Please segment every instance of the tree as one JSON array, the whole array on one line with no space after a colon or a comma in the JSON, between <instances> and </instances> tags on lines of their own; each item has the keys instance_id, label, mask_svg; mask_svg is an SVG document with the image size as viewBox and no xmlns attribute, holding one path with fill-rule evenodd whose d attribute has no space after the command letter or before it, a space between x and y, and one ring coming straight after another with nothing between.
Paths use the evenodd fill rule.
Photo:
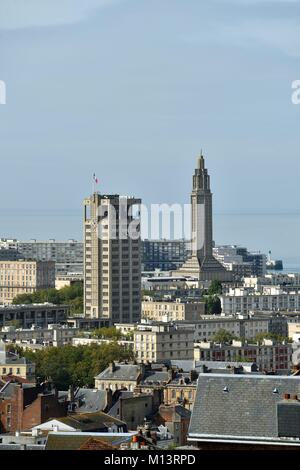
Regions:
<instances>
[{"instance_id":1,"label":"tree","mask_svg":"<svg viewBox=\"0 0 300 470\"><path fill-rule=\"evenodd\" d=\"M36 376L42 380L51 379L55 385L60 390L67 390L70 385L94 387L94 377L107 367L110 362L115 361L134 360L134 355L133 351L126 348L113 341L114 342L99 345L97 344L73 346L74 345L66 345L59 347L52 347L34 352L30 350L21 350L20 355L24 356L36 364Z\"/></svg>"},{"instance_id":2,"label":"tree","mask_svg":"<svg viewBox=\"0 0 300 470\"><path fill-rule=\"evenodd\" d=\"M212 296L214 295L218 295L222 294L222 284L221 282L217 280L212 280L214 281L211 281L210 285L207 291L207 294Z\"/></svg>"},{"instance_id":3,"label":"tree","mask_svg":"<svg viewBox=\"0 0 300 470\"><path fill-rule=\"evenodd\" d=\"M255 337L255 341L260 342L261 342L265 339L269 339L280 342L286 341L287 342L292 342L291 338L286 337L282 335L276 334L278 333L266 332L259 332Z\"/></svg>"},{"instance_id":4,"label":"tree","mask_svg":"<svg viewBox=\"0 0 300 470\"><path fill-rule=\"evenodd\" d=\"M35 292L28 294L21 294L17 296L12 300L14 305L20 304L43 303L48 302L59 305L64 304L70 305L70 313L83 313L83 282L76 282L70 286L66 286L59 290L54 288L44 289L38 290Z\"/></svg>"},{"instance_id":5,"label":"tree","mask_svg":"<svg viewBox=\"0 0 300 470\"><path fill-rule=\"evenodd\" d=\"M237 337L232 334L224 329L220 329L220 330L216 332L216 333L213 337L213 341L219 343L228 343L235 339L237 339Z\"/></svg>"},{"instance_id":6,"label":"tree","mask_svg":"<svg viewBox=\"0 0 300 470\"><path fill-rule=\"evenodd\" d=\"M221 306L221 302L218 296L211 296L211 295L205 297L206 311L209 314L221 314L222 309Z\"/></svg>"},{"instance_id":7,"label":"tree","mask_svg":"<svg viewBox=\"0 0 300 470\"><path fill-rule=\"evenodd\" d=\"M95 329L92 333L92 335L98 338L102 338L113 339L117 340L122 338L122 334L120 330L119 330L115 327L103 327L101 328Z\"/></svg>"}]
</instances>

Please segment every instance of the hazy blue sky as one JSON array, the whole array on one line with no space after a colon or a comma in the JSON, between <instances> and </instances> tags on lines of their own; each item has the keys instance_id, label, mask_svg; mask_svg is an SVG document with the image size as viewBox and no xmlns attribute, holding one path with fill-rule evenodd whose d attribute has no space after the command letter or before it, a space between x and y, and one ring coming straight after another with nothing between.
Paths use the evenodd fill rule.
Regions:
<instances>
[{"instance_id":1,"label":"hazy blue sky","mask_svg":"<svg viewBox=\"0 0 300 470\"><path fill-rule=\"evenodd\" d=\"M291 104L291 82L300 78L300 0L291 0L0 0L0 80L5 80L7 87L7 105L0 105L0 236L43 237L50 236L71 237L80 234L81 201L91 190L91 176L95 170L100 180L100 190L108 193L135 194L147 202L188 202L195 157L203 147L211 177L215 212L299 212L300 134L300 106ZM239 233L236 226L232 231L232 242L246 243ZM222 236L221 227L215 237L220 242L228 242L231 235ZM33 222L44 210L46 216ZM288 237L282 243L290 243Z\"/></svg>"}]
</instances>

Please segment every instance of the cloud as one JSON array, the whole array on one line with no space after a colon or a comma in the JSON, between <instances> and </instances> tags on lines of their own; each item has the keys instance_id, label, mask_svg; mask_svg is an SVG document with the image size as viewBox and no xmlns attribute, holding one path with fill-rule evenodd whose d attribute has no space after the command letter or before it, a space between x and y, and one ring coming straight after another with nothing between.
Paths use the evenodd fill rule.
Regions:
<instances>
[{"instance_id":1,"label":"cloud","mask_svg":"<svg viewBox=\"0 0 300 470\"><path fill-rule=\"evenodd\" d=\"M0 30L11 30L34 27L38 27L76 23L81 21L87 17L92 9L106 7L117 3L121 0L30 0L1 0L0 5Z\"/></svg>"}]
</instances>

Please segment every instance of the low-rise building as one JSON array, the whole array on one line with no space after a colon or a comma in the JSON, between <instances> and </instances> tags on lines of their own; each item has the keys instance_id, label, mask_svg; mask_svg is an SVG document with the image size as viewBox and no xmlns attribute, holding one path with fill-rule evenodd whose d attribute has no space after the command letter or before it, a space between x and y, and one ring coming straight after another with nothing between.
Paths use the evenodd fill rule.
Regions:
<instances>
[{"instance_id":1,"label":"low-rise building","mask_svg":"<svg viewBox=\"0 0 300 470\"><path fill-rule=\"evenodd\" d=\"M143 367L137 364L120 363L116 363L112 362L107 369L103 371L95 377L95 388L102 390L110 389L114 391L123 389L124 390L133 391L136 386L139 382L143 374Z\"/></svg>"},{"instance_id":2,"label":"low-rise building","mask_svg":"<svg viewBox=\"0 0 300 470\"><path fill-rule=\"evenodd\" d=\"M79 337L75 337L73 338L72 339L72 344L75 346L81 345L85 345L98 344L98 345L111 343L112 340L107 338L91 338ZM124 339L120 339L115 342L120 345L125 347L128 349L133 349L133 341L128 340Z\"/></svg>"},{"instance_id":3,"label":"low-rise building","mask_svg":"<svg viewBox=\"0 0 300 470\"><path fill-rule=\"evenodd\" d=\"M65 325L59 325L51 324L46 328L36 328L33 326L29 329L16 329L13 327L3 327L0 333L0 338L7 343L13 343L24 348L37 345L44 346L44 347L53 346L58 347L67 344L72 344L72 341L79 331L79 328L69 328Z\"/></svg>"},{"instance_id":4,"label":"low-rise building","mask_svg":"<svg viewBox=\"0 0 300 470\"><path fill-rule=\"evenodd\" d=\"M145 299L142 303L142 318L151 320L156 321L179 321L186 320L195 321L200 319L201 315L205 314L205 302L195 301L187 301L179 298L174 301L157 301L150 297Z\"/></svg>"},{"instance_id":5,"label":"low-rise building","mask_svg":"<svg viewBox=\"0 0 300 470\"><path fill-rule=\"evenodd\" d=\"M191 413L188 409L178 403L173 405L161 405L154 419L157 425L161 425L165 426L172 435L173 439L175 445L185 445L187 442L188 429L190 423Z\"/></svg>"},{"instance_id":6,"label":"low-rise building","mask_svg":"<svg viewBox=\"0 0 300 470\"><path fill-rule=\"evenodd\" d=\"M4 433L29 430L33 427L48 420L50 418L66 416L67 412L67 408L65 403L60 403L58 398L52 390L44 389L40 386L34 384L20 383L12 381L8 381L0 391L0 432Z\"/></svg>"},{"instance_id":7,"label":"low-rise building","mask_svg":"<svg viewBox=\"0 0 300 470\"><path fill-rule=\"evenodd\" d=\"M50 419L42 423L37 425L32 428L38 431L51 431L55 430L59 432L113 432L111 433L127 432L127 427L126 423L105 413L101 411L91 412L77 414L69 414L68 416L58 417L54 419Z\"/></svg>"},{"instance_id":8,"label":"low-rise building","mask_svg":"<svg viewBox=\"0 0 300 470\"><path fill-rule=\"evenodd\" d=\"M35 379L35 364L30 361L24 357L20 357L12 352L6 352L5 347L5 343L0 340L0 377L3 376L19 377L30 381Z\"/></svg>"},{"instance_id":9,"label":"low-rise building","mask_svg":"<svg viewBox=\"0 0 300 470\"><path fill-rule=\"evenodd\" d=\"M0 363L0 376L14 376L23 378L27 380L35 380L35 364L30 361L24 357L19 357L10 354L6 356L6 360L4 363Z\"/></svg>"},{"instance_id":10,"label":"low-rise building","mask_svg":"<svg viewBox=\"0 0 300 470\"><path fill-rule=\"evenodd\" d=\"M175 405L179 404L190 410L193 408L196 393L198 374L199 373L192 369L189 373L180 372L176 372L173 377L171 381L165 386L164 391L164 405Z\"/></svg>"},{"instance_id":11,"label":"low-rise building","mask_svg":"<svg viewBox=\"0 0 300 470\"><path fill-rule=\"evenodd\" d=\"M234 341L230 344L222 344L207 342L195 343L195 360L206 361L242 361L240 362L248 361L256 363L260 370L279 372L281 373L290 371L292 364L292 344L285 342L276 342L272 340L266 339L263 342L259 342L252 344L240 341Z\"/></svg>"},{"instance_id":12,"label":"low-rise building","mask_svg":"<svg viewBox=\"0 0 300 470\"><path fill-rule=\"evenodd\" d=\"M134 332L134 351L138 362L164 362L171 359L193 359L193 352L194 334L193 330L185 328L176 328L178 327L168 323L153 323L139 324Z\"/></svg>"},{"instance_id":13,"label":"low-rise building","mask_svg":"<svg viewBox=\"0 0 300 470\"><path fill-rule=\"evenodd\" d=\"M84 450L108 450L110 451L118 449L125 450L136 450L141 449L152 450L157 448L148 439L139 433L103 432L72 432L68 431L66 432L49 432L45 449L46 450L52 450L56 451L61 450L65 451Z\"/></svg>"},{"instance_id":14,"label":"low-rise building","mask_svg":"<svg viewBox=\"0 0 300 470\"><path fill-rule=\"evenodd\" d=\"M113 406L109 411L108 414L127 423L128 430L135 431L137 427L143 425L147 418L153 415L154 411L157 411L159 404L157 401L155 394L136 392L121 391L118 398Z\"/></svg>"},{"instance_id":15,"label":"low-rise building","mask_svg":"<svg viewBox=\"0 0 300 470\"><path fill-rule=\"evenodd\" d=\"M13 325L13 326L26 329L30 328L34 325L38 327L47 328L49 324L66 323L71 308L67 305L56 305L49 303L44 303L42 304L10 305L11 306L0 306L0 328Z\"/></svg>"},{"instance_id":16,"label":"low-rise building","mask_svg":"<svg viewBox=\"0 0 300 470\"><path fill-rule=\"evenodd\" d=\"M15 297L22 294L29 294L41 289L45 289L55 287L55 263L51 261L15 260L16 261L10 261L0 260L0 304L5 305L10 305Z\"/></svg>"}]
</instances>

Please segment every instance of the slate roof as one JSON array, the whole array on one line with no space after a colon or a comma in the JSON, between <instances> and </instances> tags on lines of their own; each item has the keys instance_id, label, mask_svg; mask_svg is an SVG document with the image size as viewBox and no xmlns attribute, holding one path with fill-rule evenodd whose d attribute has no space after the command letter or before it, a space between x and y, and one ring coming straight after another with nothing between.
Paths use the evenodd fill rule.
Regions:
<instances>
[{"instance_id":1,"label":"slate roof","mask_svg":"<svg viewBox=\"0 0 300 470\"><path fill-rule=\"evenodd\" d=\"M16 387L18 386L18 382L9 381L7 382L6 382L0 390L0 396L1 398L5 398L12 397L15 393ZM37 386L33 383L23 383L19 385L21 385L23 389L28 388L34 388Z\"/></svg>"},{"instance_id":2,"label":"slate roof","mask_svg":"<svg viewBox=\"0 0 300 470\"><path fill-rule=\"evenodd\" d=\"M120 405L120 398L119 398L110 409L108 412L108 415L113 417L117 417L119 413L118 412ZM133 392L131 392L132 394L133 397Z\"/></svg>"},{"instance_id":3,"label":"slate roof","mask_svg":"<svg viewBox=\"0 0 300 470\"><path fill-rule=\"evenodd\" d=\"M46 445L46 450L78 450L84 446L92 439L98 439L105 443L112 446L117 447L124 442L131 442L133 434L129 433L92 433L68 432L64 433L60 432L49 432Z\"/></svg>"},{"instance_id":4,"label":"slate roof","mask_svg":"<svg viewBox=\"0 0 300 470\"><path fill-rule=\"evenodd\" d=\"M169 386L176 385L180 385L181 380L184 380L184 386L191 386L195 387L197 383L197 379L191 381L189 373L182 372L180 372L175 375L175 377L168 383L167 387Z\"/></svg>"},{"instance_id":5,"label":"slate roof","mask_svg":"<svg viewBox=\"0 0 300 470\"><path fill-rule=\"evenodd\" d=\"M195 369L195 361L193 360L171 360L167 363L171 366L179 368L177 369L182 369L183 372L188 372L193 369Z\"/></svg>"},{"instance_id":6,"label":"slate roof","mask_svg":"<svg viewBox=\"0 0 300 470\"><path fill-rule=\"evenodd\" d=\"M79 401L78 405L74 411L81 413L88 412L95 412L104 410L106 406L106 398L107 392L104 390L91 389L83 388L79 388L76 392L75 397L76 403L78 399Z\"/></svg>"},{"instance_id":7,"label":"slate roof","mask_svg":"<svg viewBox=\"0 0 300 470\"><path fill-rule=\"evenodd\" d=\"M143 379L140 384L156 384L154 383L160 384L163 382L168 382L170 379L169 375L167 371L163 371L149 370L151 371L146 371Z\"/></svg>"},{"instance_id":8,"label":"slate roof","mask_svg":"<svg viewBox=\"0 0 300 470\"><path fill-rule=\"evenodd\" d=\"M6 356L6 363L2 365L6 365L13 364L19 365L34 364L30 360L24 357L19 357L14 354L12 354L8 353Z\"/></svg>"},{"instance_id":9,"label":"slate roof","mask_svg":"<svg viewBox=\"0 0 300 470\"><path fill-rule=\"evenodd\" d=\"M191 415L191 411L187 409L183 406L179 404L177 405L161 405L157 414L167 421L171 421L176 420L176 415L180 416L181 418L190 419Z\"/></svg>"},{"instance_id":10,"label":"slate roof","mask_svg":"<svg viewBox=\"0 0 300 470\"><path fill-rule=\"evenodd\" d=\"M110 380L122 380L133 381L137 380L137 379L140 374L140 365L130 364L116 363L115 366L115 371L111 372L109 367L107 368L94 378L97 378L95 379Z\"/></svg>"},{"instance_id":11,"label":"slate roof","mask_svg":"<svg viewBox=\"0 0 300 470\"><path fill-rule=\"evenodd\" d=\"M242 375L212 374L200 374L196 394L189 431L189 440L213 440L217 439L234 440L238 439L247 440L278 440L277 407L278 402L282 402L284 392L300 396L300 377L286 376L268 376L248 374Z\"/></svg>"},{"instance_id":12,"label":"slate roof","mask_svg":"<svg viewBox=\"0 0 300 470\"><path fill-rule=\"evenodd\" d=\"M95 413L78 413L70 415L60 418L55 418L56 420L73 428L80 430L84 432L101 430L109 427L113 425L120 426L125 426L125 423L116 418L112 417L105 413L101 412L97 412ZM48 420L52 422L52 419Z\"/></svg>"}]
</instances>

